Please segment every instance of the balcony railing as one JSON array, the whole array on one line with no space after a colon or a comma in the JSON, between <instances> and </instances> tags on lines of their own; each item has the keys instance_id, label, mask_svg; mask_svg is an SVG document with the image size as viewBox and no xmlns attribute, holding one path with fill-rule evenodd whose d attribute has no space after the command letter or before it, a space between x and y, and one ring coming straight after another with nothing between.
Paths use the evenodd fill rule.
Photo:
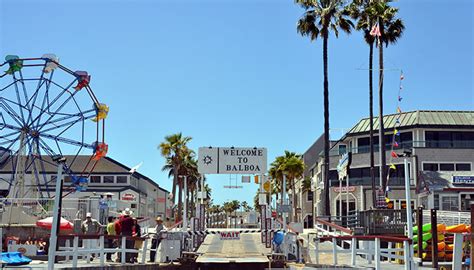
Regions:
<instances>
[{"instance_id":1,"label":"balcony railing","mask_svg":"<svg viewBox=\"0 0 474 270\"><path fill-rule=\"evenodd\" d=\"M461 141L439 141L430 140L426 141L410 141L399 143L398 144L397 150L411 149L414 148L445 148L468 149L474 149L474 141L465 140ZM351 152L354 154L370 153L370 146L358 146L360 147L344 148L338 149L334 149L330 151L330 156L339 156L347 152ZM377 152L379 151L379 145L374 143L374 151ZM386 147L387 151L392 148L392 144L387 142Z\"/></svg>"}]
</instances>

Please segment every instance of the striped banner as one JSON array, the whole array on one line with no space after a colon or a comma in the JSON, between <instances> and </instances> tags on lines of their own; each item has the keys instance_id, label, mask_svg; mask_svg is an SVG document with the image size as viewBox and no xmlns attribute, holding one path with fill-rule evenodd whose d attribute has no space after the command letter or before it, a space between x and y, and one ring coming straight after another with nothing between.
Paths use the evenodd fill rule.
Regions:
<instances>
[{"instance_id":1,"label":"striped banner","mask_svg":"<svg viewBox=\"0 0 474 270\"><path fill-rule=\"evenodd\" d=\"M191 236L194 235L204 235L215 234L219 234L222 232L230 232L249 233L258 233L265 232L274 233L282 231L282 232L285 230L277 229L273 229L263 230L257 229L255 230L248 230L230 231L211 231L207 230L203 231L188 231L187 234Z\"/></svg>"}]
</instances>

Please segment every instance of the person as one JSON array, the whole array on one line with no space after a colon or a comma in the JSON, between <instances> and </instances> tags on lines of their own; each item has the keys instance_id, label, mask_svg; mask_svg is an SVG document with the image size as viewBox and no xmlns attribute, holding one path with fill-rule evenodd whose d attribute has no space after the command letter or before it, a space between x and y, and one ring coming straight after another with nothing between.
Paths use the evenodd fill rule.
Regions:
<instances>
[{"instance_id":1,"label":"person","mask_svg":"<svg viewBox=\"0 0 474 270\"><path fill-rule=\"evenodd\" d=\"M96 220L92 219L92 215L90 212L86 213L86 219L82 224L81 229L83 233L83 234L90 235L97 235L100 233L102 225ZM97 247L97 239L85 239L84 242L87 249L96 249ZM92 261L94 259L95 255L96 254L91 254L90 260Z\"/></svg>"},{"instance_id":2,"label":"person","mask_svg":"<svg viewBox=\"0 0 474 270\"><path fill-rule=\"evenodd\" d=\"M128 208L126 208L122 213L122 215L117 223L115 227L116 233L118 235L129 237L133 236L133 230L134 224L133 219L131 216L133 212ZM132 249L134 245L133 240L127 238L126 243L126 249ZM127 252L125 256L126 258L126 262L131 262L131 253ZM121 259L121 254L118 259L119 262Z\"/></svg>"},{"instance_id":3,"label":"person","mask_svg":"<svg viewBox=\"0 0 474 270\"><path fill-rule=\"evenodd\" d=\"M106 229L106 231L109 236L114 236L116 235L115 228L115 223L114 225L115 218L113 217L108 217L108 223ZM109 248L113 248L115 247L116 239L109 238L108 240L107 238L107 247ZM113 253L107 253L106 258L107 261L111 262Z\"/></svg>"},{"instance_id":4,"label":"person","mask_svg":"<svg viewBox=\"0 0 474 270\"><path fill-rule=\"evenodd\" d=\"M133 221L134 221L133 236L136 237L141 237L141 228L136 218L134 218ZM134 249L139 250L142 246L142 241L140 240L134 240ZM132 257L132 261L137 262L138 262L138 253L133 253Z\"/></svg>"},{"instance_id":5,"label":"person","mask_svg":"<svg viewBox=\"0 0 474 270\"><path fill-rule=\"evenodd\" d=\"M157 217L156 220L155 233L152 239L152 244L151 249L155 249L151 251L150 252L150 261L148 262L155 262L155 260L156 252L160 244L162 235L166 228L163 224L163 221L161 217Z\"/></svg>"}]
</instances>

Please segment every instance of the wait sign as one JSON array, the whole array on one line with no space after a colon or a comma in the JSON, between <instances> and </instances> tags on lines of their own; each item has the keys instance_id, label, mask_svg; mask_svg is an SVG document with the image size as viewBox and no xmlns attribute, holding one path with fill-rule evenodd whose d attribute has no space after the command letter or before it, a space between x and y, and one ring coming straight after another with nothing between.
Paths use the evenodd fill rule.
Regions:
<instances>
[{"instance_id":1,"label":"wait sign","mask_svg":"<svg viewBox=\"0 0 474 270\"><path fill-rule=\"evenodd\" d=\"M239 240L240 238L240 232L238 231L231 231L229 232L219 232L221 241L222 240Z\"/></svg>"},{"instance_id":2,"label":"wait sign","mask_svg":"<svg viewBox=\"0 0 474 270\"><path fill-rule=\"evenodd\" d=\"M198 171L202 174L265 174L267 171L267 148L251 148L217 147L200 147L198 153Z\"/></svg>"}]
</instances>

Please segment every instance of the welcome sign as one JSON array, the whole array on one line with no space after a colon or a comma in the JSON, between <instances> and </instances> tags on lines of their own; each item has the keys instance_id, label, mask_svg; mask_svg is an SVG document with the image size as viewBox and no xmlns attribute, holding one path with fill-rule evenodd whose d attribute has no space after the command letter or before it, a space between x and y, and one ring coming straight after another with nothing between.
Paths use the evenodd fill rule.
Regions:
<instances>
[{"instance_id":1,"label":"welcome sign","mask_svg":"<svg viewBox=\"0 0 474 270\"><path fill-rule=\"evenodd\" d=\"M254 147L255 148L216 147L200 147L198 153L198 171L202 174L265 174L267 171L267 149Z\"/></svg>"}]
</instances>

